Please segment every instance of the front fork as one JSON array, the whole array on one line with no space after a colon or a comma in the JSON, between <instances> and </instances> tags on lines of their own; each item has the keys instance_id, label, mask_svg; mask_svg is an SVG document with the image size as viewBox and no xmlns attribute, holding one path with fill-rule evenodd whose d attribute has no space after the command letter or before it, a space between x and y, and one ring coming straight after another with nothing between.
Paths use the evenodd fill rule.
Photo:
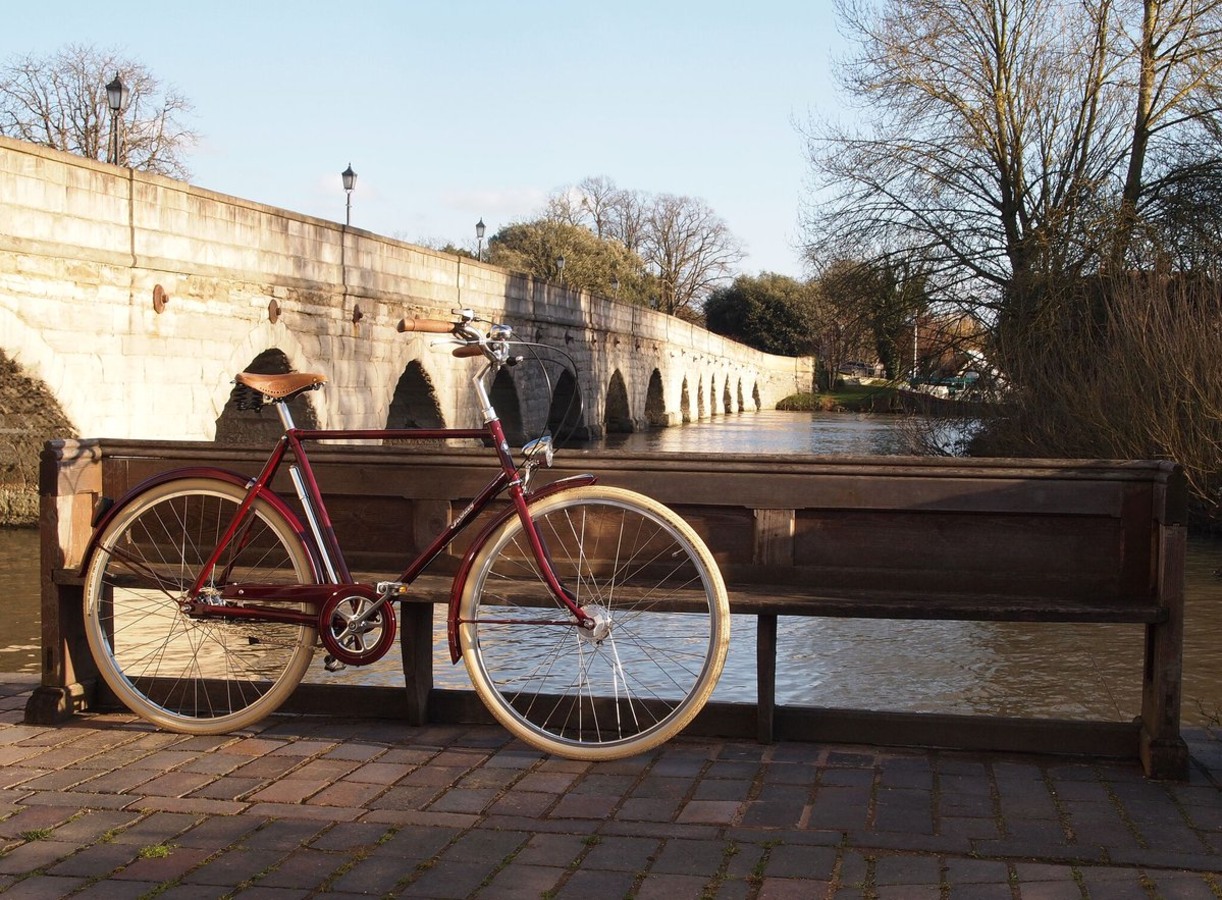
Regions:
<instances>
[{"instance_id":1,"label":"front fork","mask_svg":"<svg viewBox=\"0 0 1222 900\"><path fill-rule=\"evenodd\" d=\"M463 657L458 634L462 598L476 558L494 533L515 515L521 518L524 530L529 536L533 555L550 590L562 606L571 613L578 627L591 630L597 626L596 620L579 607L573 593L560 582L555 574L547 549L530 516L529 507L542 498L564 491L595 484L598 478L591 474L582 474L564 478L548 484L528 494L517 490L514 505L501 513L485 526L467 550L453 579L447 617L448 641L452 663L456 663Z\"/></svg>"}]
</instances>

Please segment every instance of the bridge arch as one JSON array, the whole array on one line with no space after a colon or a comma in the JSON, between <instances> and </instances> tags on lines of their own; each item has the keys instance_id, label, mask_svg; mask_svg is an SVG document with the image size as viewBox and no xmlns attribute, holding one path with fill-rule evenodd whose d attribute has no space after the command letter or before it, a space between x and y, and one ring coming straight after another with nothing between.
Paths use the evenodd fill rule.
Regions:
<instances>
[{"instance_id":1,"label":"bridge arch","mask_svg":"<svg viewBox=\"0 0 1222 900\"><path fill-rule=\"evenodd\" d=\"M527 439L518 387L512 375L505 368L498 372L489 391L489 396L500 418L506 437L510 444L521 444Z\"/></svg>"},{"instance_id":2,"label":"bridge arch","mask_svg":"<svg viewBox=\"0 0 1222 900\"><path fill-rule=\"evenodd\" d=\"M670 424L666 409L664 388L660 369L654 368L651 373L647 389L645 404L645 411L646 423L650 428L665 427Z\"/></svg>"},{"instance_id":3,"label":"bridge arch","mask_svg":"<svg viewBox=\"0 0 1222 900\"><path fill-rule=\"evenodd\" d=\"M278 351L283 358L283 372L309 372L322 370L305 353L300 343L282 322L274 325L269 322L263 322L246 332L245 340L239 341L224 364L223 372L211 396L213 432L212 439L216 439L215 424L219 421L231 399L233 377L264 354ZM321 389L308 394L312 427L326 428L335 427L331 422L328 390L336 390L330 373L322 372L328 376L328 384ZM298 417L298 408L290 406L298 426L307 427Z\"/></svg>"},{"instance_id":4,"label":"bridge arch","mask_svg":"<svg viewBox=\"0 0 1222 900\"><path fill-rule=\"evenodd\" d=\"M385 429L416 428L445 428L445 421L432 380L419 359L413 359L407 364L397 382L388 408Z\"/></svg>"},{"instance_id":5,"label":"bridge arch","mask_svg":"<svg viewBox=\"0 0 1222 900\"><path fill-rule=\"evenodd\" d=\"M547 429L558 441L585 440L589 439L589 431L581 425L584 402L579 383L571 371L566 368L559 376L552 394L547 416Z\"/></svg>"},{"instance_id":6,"label":"bridge arch","mask_svg":"<svg viewBox=\"0 0 1222 900\"><path fill-rule=\"evenodd\" d=\"M628 394L624 378L618 367L612 374L608 386L604 409L603 424L607 433L631 433L636 429L632 417Z\"/></svg>"},{"instance_id":7,"label":"bridge arch","mask_svg":"<svg viewBox=\"0 0 1222 900\"><path fill-rule=\"evenodd\" d=\"M88 394L89 378L79 376L69 379L63 355L55 352L37 328L31 326L20 316L10 309L0 306L0 352L7 356L23 376L45 386L48 395L54 400L67 422L73 424L75 433L75 423L87 420L90 400Z\"/></svg>"},{"instance_id":8,"label":"bridge arch","mask_svg":"<svg viewBox=\"0 0 1222 900\"><path fill-rule=\"evenodd\" d=\"M37 519L39 511L38 488L39 483L40 453L47 440L77 436L77 431L44 381L29 374L4 351L0 349L0 525L24 524Z\"/></svg>"},{"instance_id":9,"label":"bridge arch","mask_svg":"<svg viewBox=\"0 0 1222 900\"><path fill-rule=\"evenodd\" d=\"M213 439L219 443L255 443L269 445L278 440L283 430L278 416L272 410L241 408L242 404L252 400L253 391L240 385L234 385L215 423ZM284 374L294 371L286 354L277 348L271 348L260 353L239 370L260 374ZM318 428L318 418L312 401L318 392L311 391L302 394L290 401L289 407L294 423L300 428Z\"/></svg>"}]
</instances>

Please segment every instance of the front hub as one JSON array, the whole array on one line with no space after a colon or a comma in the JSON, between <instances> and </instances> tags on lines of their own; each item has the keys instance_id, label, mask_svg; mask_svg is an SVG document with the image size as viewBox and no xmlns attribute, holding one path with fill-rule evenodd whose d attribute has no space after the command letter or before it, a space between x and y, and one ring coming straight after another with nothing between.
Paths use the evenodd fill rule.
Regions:
<instances>
[{"instance_id":1,"label":"front hub","mask_svg":"<svg viewBox=\"0 0 1222 900\"><path fill-rule=\"evenodd\" d=\"M608 609L597 604L582 606L582 610L590 619L593 625L578 630L578 634L584 639L595 643L601 643L611 634L613 625L611 613Z\"/></svg>"}]
</instances>

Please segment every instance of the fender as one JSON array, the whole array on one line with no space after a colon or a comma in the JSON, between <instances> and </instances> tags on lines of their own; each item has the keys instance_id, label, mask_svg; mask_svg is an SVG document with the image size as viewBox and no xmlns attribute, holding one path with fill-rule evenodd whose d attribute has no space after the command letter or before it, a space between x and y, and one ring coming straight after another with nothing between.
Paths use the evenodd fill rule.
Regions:
<instances>
[{"instance_id":1,"label":"fender","mask_svg":"<svg viewBox=\"0 0 1222 900\"><path fill-rule=\"evenodd\" d=\"M452 583L447 619L447 629L451 661L455 664L462 658L462 652L457 633L459 609L463 592L474 559L495 530L518 513L512 505L499 514L485 527L471 544L462 560ZM525 499L528 506L539 499L579 487L595 484L598 477L592 474L582 474L557 480L526 494Z\"/></svg>"},{"instance_id":2,"label":"fender","mask_svg":"<svg viewBox=\"0 0 1222 900\"><path fill-rule=\"evenodd\" d=\"M80 564L78 575L85 577L100 536L115 516L139 495L150 488L175 480L193 478L208 478L229 483L244 489L250 485L252 478L229 470L203 466L194 466L175 469L156 474L134 486L106 508L98 518ZM296 515L279 496L269 491L263 491L259 495L284 518L306 547L316 579L319 571L311 537Z\"/></svg>"}]
</instances>

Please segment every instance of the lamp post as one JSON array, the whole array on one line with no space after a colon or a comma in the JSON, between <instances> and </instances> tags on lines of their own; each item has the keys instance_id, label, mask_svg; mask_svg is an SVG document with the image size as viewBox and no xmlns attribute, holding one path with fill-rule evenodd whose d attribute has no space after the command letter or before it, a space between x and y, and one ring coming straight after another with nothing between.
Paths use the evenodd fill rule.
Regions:
<instances>
[{"instance_id":1,"label":"lamp post","mask_svg":"<svg viewBox=\"0 0 1222 900\"><path fill-rule=\"evenodd\" d=\"M564 270L566 262L565 257L562 255L557 258L556 263L560 283L563 284Z\"/></svg>"},{"instance_id":2,"label":"lamp post","mask_svg":"<svg viewBox=\"0 0 1222 900\"><path fill-rule=\"evenodd\" d=\"M121 131L121 114L128 101L129 95L129 90L122 82L117 72L114 80L106 85L107 99L108 106L111 112L111 128L107 162L117 165L120 163Z\"/></svg>"},{"instance_id":3,"label":"lamp post","mask_svg":"<svg viewBox=\"0 0 1222 900\"><path fill-rule=\"evenodd\" d=\"M357 175L349 162L348 166L341 174L343 188L346 193L346 225L350 225L351 217L351 195L356 183Z\"/></svg>"},{"instance_id":4,"label":"lamp post","mask_svg":"<svg viewBox=\"0 0 1222 900\"><path fill-rule=\"evenodd\" d=\"M475 227L477 239L477 261L482 262L482 245L486 230L486 226L481 217Z\"/></svg>"}]
</instances>

